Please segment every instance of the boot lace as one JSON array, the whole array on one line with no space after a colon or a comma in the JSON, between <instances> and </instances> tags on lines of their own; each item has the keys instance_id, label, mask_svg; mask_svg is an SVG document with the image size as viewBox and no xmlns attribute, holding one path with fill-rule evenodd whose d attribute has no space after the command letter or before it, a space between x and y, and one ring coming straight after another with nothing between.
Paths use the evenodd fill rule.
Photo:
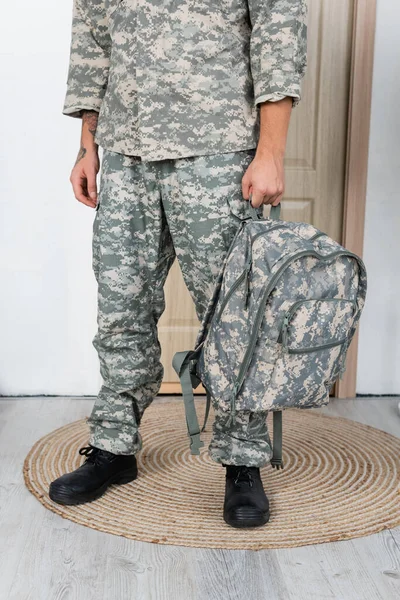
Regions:
<instances>
[{"instance_id":1,"label":"boot lace","mask_svg":"<svg viewBox=\"0 0 400 600\"><path fill-rule=\"evenodd\" d=\"M88 446L80 448L79 450L79 454L85 456L86 456L85 464L86 463L99 464L99 460L101 456L101 450L98 448L88 445Z\"/></svg>"},{"instance_id":2,"label":"boot lace","mask_svg":"<svg viewBox=\"0 0 400 600\"><path fill-rule=\"evenodd\" d=\"M244 466L239 469L234 481L235 484L238 485L245 483L252 487L254 483L253 477L249 468L250 467Z\"/></svg>"}]
</instances>

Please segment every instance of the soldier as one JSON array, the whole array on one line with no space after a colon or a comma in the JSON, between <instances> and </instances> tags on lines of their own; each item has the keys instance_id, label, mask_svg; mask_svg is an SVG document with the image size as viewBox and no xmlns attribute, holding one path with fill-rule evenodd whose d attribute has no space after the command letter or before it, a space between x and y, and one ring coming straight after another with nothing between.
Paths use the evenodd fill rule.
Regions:
<instances>
[{"instance_id":1,"label":"soldier","mask_svg":"<svg viewBox=\"0 0 400 600\"><path fill-rule=\"evenodd\" d=\"M137 477L136 453L143 447L139 429L142 414L158 393L163 376L156 325L164 309L163 285L176 256L200 320L204 315L219 269L241 219L249 215L250 202L261 213L263 204L279 205L284 191L283 160L290 114L301 98L301 80L306 69L306 0L74 0L70 65L63 113L82 119L81 147L70 178L77 200L96 210L93 228L93 268L98 284L98 330L93 342L98 353L103 383L89 419L90 443L79 452L87 457L82 467L55 480L50 487L50 497L60 504L78 504L99 498L111 484L130 482ZM238 412L233 424L216 403L212 439L208 451L212 459L225 467L224 521L235 527L261 526L269 520L269 504L258 471L273 456L266 421L267 413ZM104 148L98 195L96 177L99 170L98 146Z\"/></svg>"}]
</instances>

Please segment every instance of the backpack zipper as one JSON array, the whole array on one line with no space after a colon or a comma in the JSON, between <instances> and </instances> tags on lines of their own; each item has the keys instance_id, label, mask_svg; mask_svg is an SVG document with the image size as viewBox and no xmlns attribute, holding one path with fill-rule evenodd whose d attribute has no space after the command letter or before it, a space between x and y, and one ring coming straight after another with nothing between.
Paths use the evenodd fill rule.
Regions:
<instances>
[{"instance_id":1,"label":"backpack zipper","mask_svg":"<svg viewBox=\"0 0 400 600\"><path fill-rule=\"evenodd\" d=\"M250 272L252 268L252 258L246 265L244 270L229 290L221 304L220 308L215 318L219 320L225 308L231 297L246 277L245 296L245 307L247 310L250 293L250 289L249 280ZM282 224L279 224L269 229L267 233L266 231L258 232L251 240L251 248L255 240L262 235L265 235L273 230L284 227L288 230L288 227Z\"/></svg>"},{"instance_id":2,"label":"backpack zipper","mask_svg":"<svg viewBox=\"0 0 400 600\"><path fill-rule=\"evenodd\" d=\"M249 273L252 267L252 261L249 261L246 265L243 271L236 281L233 284L231 288L230 288L222 302L219 310L215 317L216 321L219 320L228 302L232 296L241 284L245 278L246 279L245 294L246 301L245 302L246 309L247 307L249 292Z\"/></svg>"},{"instance_id":3,"label":"backpack zipper","mask_svg":"<svg viewBox=\"0 0 400 600\"><path fill-rule=\"evenodd\" d=\"M327 234L323 232L319 231L310 238L308 238L308 241L313 241L319 237L324 236L328 235Z\"/></svg>"},{"instance_id":4,"label":"backpack zipper","mask_svg":"<svg viewBox=\"0 0 400 600\"><path fill-rule=\"evenodd\" d=\"M348 302L353 304L353 315L356 303L357 302L344 298L308 298L295 301L287 311L285 312L283 321L277 341L278 342L282 341L283 348L284 352L293 353L311 352L311 351L323 349L339 345L344 342L347 338L343 340L320 345L313 348L300 350L288 349L287 344L288 329L291 318L299 306L303 303L310 301Z\"/></svg>"},{"instance_id":5,"label":"backpack zipper","mask_svg":"<svg viewBox=\"0 0 400 600\"><path fill-rule=\"evenodd\" d=\"M284 351L289 354L297 354L308 353L334 347L340 345L344 344L347 340L348 339L347 337L338 341L337 341L324 344L310 348L298 349L288 349L288 348L284 346Z\"/></svg>"},{"instance_id":6,"label":"backpack zipper","mask_svg":"<svg viewBox=\"0 0 400 600\"><path fill-rule=\"evenodd\" d=\"M292 262L303 256L312 256L324 261L328 261L337 256L348 256L354 258L360 265L360 260L358 256L350 251L346 250L342 251L336 251L328 255L324 256L312 250L305 250L293 255L287 260L281 266L272 278L264 293L260 306L258 310L249 343L233 388L233 393L231 399L231 412L235 412L235 403L236 397L243 383L254 352L254 350L258 337L259 329L261 325L265 310L265 306L268 300L268 298L281 274L289 265Z\"/></svg>"},{"instance_id":7,"label":"backpack zipper","mask_svg":"<svg viewBox=\"0 0 400 600\"><path fill-rule=\"evenodd\" d=\"M222 313L231 297L246 277L245 296L245 307L247 310L250 293L249 277L252 266L252 259L246 265L244 270L235 282L227 293L224 299L221 304L220 308L215 318L219 320L222 314ZM255 240L264 235L268 234L272 231L280 228L291 229L283 224L279 224L265 231L262 231L257 233L251 240L251 248ZM326 234L321 232L316 234L315 237ZM269 264L267 263L270 271ZM314 238L310 238L310 240Z\"/></svg>"},{"instance_id":8,"label":"backpack zipper","mask_svg":"<svg viewBox=\"0 0 400 600\"><path fill-rule=\"evenodd\" d=\"M248 307L250 296L250 274L252 267L252 260L248 265L246 269L245 284L245 302L244 306L247 311Z\"/></svg>"}]
</instances>

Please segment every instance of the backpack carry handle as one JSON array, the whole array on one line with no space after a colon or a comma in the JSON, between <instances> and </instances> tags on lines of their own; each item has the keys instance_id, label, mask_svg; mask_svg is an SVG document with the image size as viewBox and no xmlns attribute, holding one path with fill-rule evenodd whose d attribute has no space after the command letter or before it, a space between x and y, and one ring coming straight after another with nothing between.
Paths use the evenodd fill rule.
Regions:
<instances>
[{"instance_id":1,"label":"backpack carry handle","mask_svg":"<svg viewBox=\"0 0 400 600\"><path fill-rule=\"evenodd\" d=\"M280 216L281 207L281 203L279 203L279 204L275 206L271 206L269 217L270 219L275 220L279 220ZM263 218L258 215L257 210L256 208L252 206L252 193L250 193L249 197L250 213L253 220L258 220Z\"/></svg>"},{"instance_id":2,"label":"backpack carry handle","mask_svg":"<svg viewBox=\"0 0 400 600\"><path fill-rule=\"evenodd\" d=\"M281 203L279 203L279 204L275 206L271 206L270 213L269 217L274 220L279 220L280 218L281 207Z\"/></svg>"}]
</instances>

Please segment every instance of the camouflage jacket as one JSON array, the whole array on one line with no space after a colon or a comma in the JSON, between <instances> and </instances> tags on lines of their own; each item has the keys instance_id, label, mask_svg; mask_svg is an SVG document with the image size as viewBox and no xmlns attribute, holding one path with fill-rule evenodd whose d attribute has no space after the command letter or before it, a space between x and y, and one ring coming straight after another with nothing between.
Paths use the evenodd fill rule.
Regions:
<instances>
[{"instance_id":1,"label":"camouflage jacket","mask_svg":"<svg viewBox=\"0 0 400 600\"><path fill-rule=\"evenodd\" d=\"M265 101L275 101L289 95L297 106L301 96L300 83L306 68L307 27L306 22L306 0L162 0L74 0L70 60L64 114L80 118L83 109L100 111L95 141L102 147L124 154L141 156L145 161L235 151L256 147L259 133L258 104Z\"/></svg>"}]
</instances>

